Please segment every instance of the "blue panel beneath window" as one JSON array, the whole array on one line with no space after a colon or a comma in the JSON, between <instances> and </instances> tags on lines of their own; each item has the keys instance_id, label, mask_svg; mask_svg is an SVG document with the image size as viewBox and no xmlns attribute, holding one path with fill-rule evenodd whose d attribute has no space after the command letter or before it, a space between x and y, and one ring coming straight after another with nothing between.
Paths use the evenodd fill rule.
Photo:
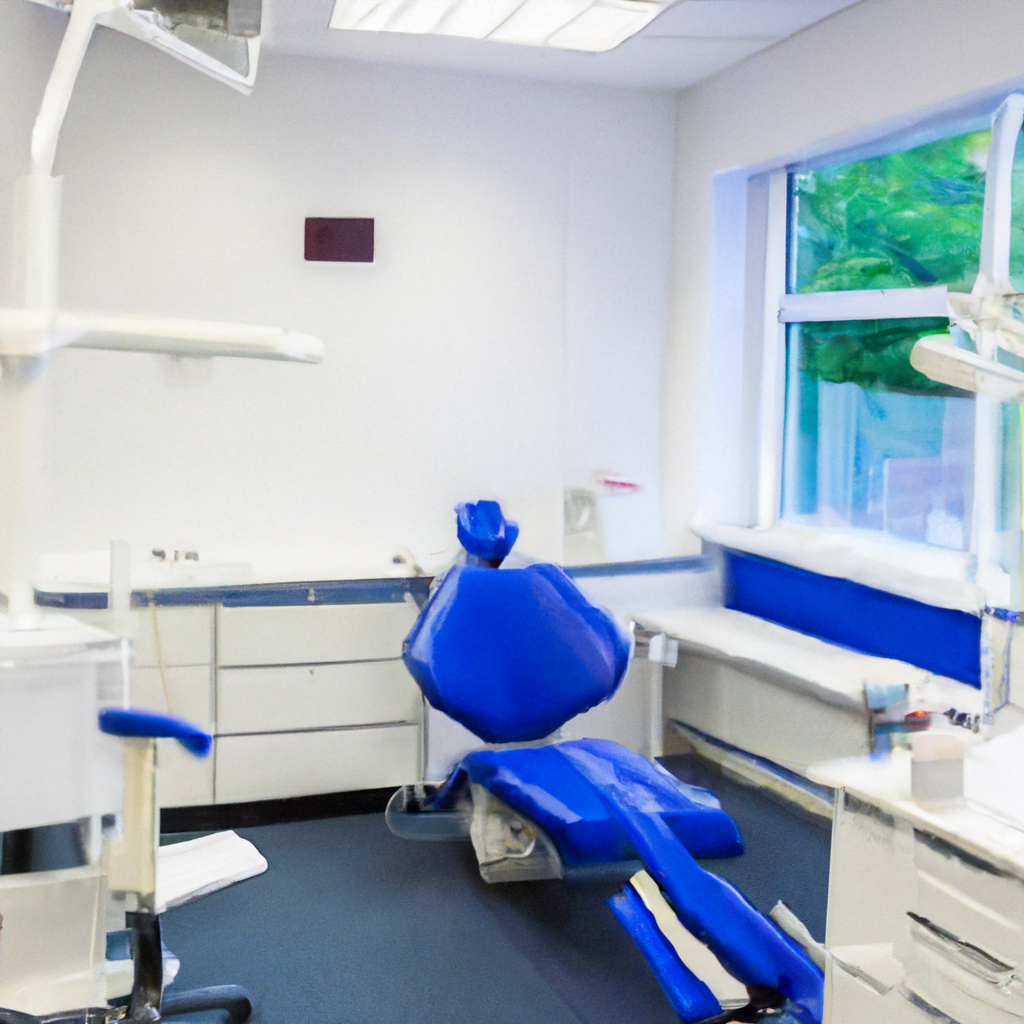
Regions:
<instances>
[{"instance_id":1,"label":"blue panel beneath window","mask_svg":"<svg viewBox=\"0 0 1024 1024\"><path fill-rule=\"evenodd\" d=\"M980 688L980 617L961 611L933 606L840 578L826 576L745 553L726 551L725 556L725 607L760 617L792 629L867 654L896 659Z\"/></svg>"}]
</instances>

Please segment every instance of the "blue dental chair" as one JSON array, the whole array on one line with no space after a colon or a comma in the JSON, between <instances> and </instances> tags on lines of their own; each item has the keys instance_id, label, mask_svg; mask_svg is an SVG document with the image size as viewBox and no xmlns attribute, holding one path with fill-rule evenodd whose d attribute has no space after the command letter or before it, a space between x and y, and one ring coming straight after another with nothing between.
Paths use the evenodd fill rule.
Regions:
<instances>
[{"instance_id":1,"label":"blue dental chair","mask_svg":"<svg viewBox=\"0 0 1024 1024\"><path fill-rule=\"evenodd\" d=\"M393 795L386 814L390 829L402 837L422 839L472 838L483 878L489 882L558 878L603 865L641 861L682 926L713 952L725 970L748 988L748 1005L724 1010L710 988L686 966L632 881L608 903L638 945L679 1018L688 1024L777 1018L820 1024L823 1010L823 975L806 954L727 882L699 866L694 858L730 857L743 852L738 830L711 791L683 783L662 768L614 743L600 740L545 742L566 720L612 697L626 672L632 643L610 614L590 603L561 569L548 563L501 569L518 535L518 526L504 519L498 503L484 501L457 506L457 528L466 559L439 578L405 643L403 660L431 705L495 746L465 755L442 783L405 786Z\"/></svg>"}]
</instances>

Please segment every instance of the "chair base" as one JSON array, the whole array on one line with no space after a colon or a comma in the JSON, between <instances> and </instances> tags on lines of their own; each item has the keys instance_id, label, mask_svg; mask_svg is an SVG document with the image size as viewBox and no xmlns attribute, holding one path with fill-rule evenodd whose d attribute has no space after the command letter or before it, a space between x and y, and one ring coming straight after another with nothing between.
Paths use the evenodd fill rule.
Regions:
<instances>
[{"instance_id":1,"label":"chair base","mask_svg":"<svg viewBox=\"0 0 1024 1024\"><path fill-rule=\"evenodd\" d=\"M160 1005L160 1015L161 1019L192 1013L219 1009L227 1012L229 1024L245 1024L252 1011L251 998L242 987L235 985L222 985L187 991L170 995L165 995Z\"/></svg>"},{"instance_id":2,"label":"chair base","mask_svg":"<svg viewBox=\"0 0 1024 1024\"><path fill-rule=\"evenodd\" d=\"M235 985L221 985L192 990L165 996L160 1003L159 1011L149 1006L132 1016L124 1006L90 1007L39 1016L0 1007L0 1024L120 1024L132 1024L146 1022L154 1024L171 1017L213 1010L223 1010L227 1015L227 1024L245 1024L252 1012L251 998L242 987Z\"/></svg>"}]
</instances>

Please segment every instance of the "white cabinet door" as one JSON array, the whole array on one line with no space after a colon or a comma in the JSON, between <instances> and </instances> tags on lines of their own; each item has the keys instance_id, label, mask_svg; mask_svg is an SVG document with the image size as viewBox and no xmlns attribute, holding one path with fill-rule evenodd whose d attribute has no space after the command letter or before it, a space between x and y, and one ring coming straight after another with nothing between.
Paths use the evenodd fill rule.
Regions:
<instances>
[{"instance_id":1,"label":"white cabinet door","mask_svg":"<svg viewBox=\"0 0 1024 1024\"><path fill-rule=\"evenodd\" d=\"M219 734L268 732L289 730L418 721L422 704L418 688L402 662L393 661L245 668L227 668L219 670L217 694Z\"/></svg>"},{"instance_id":2,"label":"white cabinet door","mask_svg":"<svg viewBox=\"0 0 1024 1024\"><path fill-rule=\"evenodd\" d=\"M196 666L167 667L163 677L159 668L134 668L131 675L130 691L130 705L136 708L170 714L184 719L207 730L212 730L213 724L212 716L213 708L211 681L211 670L209 664Z\"/></svg>"},{"instance_id":3,"label":"white cabinet door","mask_svg":"<svg viewBox=\"0 0 1024 1024\"><path fill-rule=\"evenodd\" d=\"M419 780L419 728L415 725L219 737L216 741L215 795L217 804L252 801L395 786Z\"/></svg>"},{"instance_id":4,"label":"white cabinet door","mask_svg":"<svg viewBox=\"0 0 1024 1024\"><path fill-rule=\"evenodd\" d=\"M132 616L135 628L134 638L134 665L141 667L154 667L160 665L160 654L165 666L210 665L213 656L212 637L214 608L210 605L196 606L171 607L163 606L134 610Z\"/></svg>"},{"instance_id":5,"label":"white cabinet door","mask_svg":"<svg viewBox=\"0 0 1024 1024\"><path fill-rule=\"evenodd\" d=\"M138 667L155 667L159 665L158 646L165 666L176 666L210 664L212 659L213 605L199 605L195 606L162 606L132 609L129 618L133 648L133 664ZM74 617L90 625L110 630L114 629L115 625L112 613L106 610L80 610L73 613Z\"/></svg>"},{"instance_id":6,"label":"white cabinet door","mask_svg":"<svg viewBox=\"0 0 1024 1024\"><path fill-rule=\"evenodd\" d=\"M179 807L209 805L214 802L214 758L212 754L202 758L197 757L187 751L175 739L159 739L157 745L159 807Z\"/></svg>"},{"instance_id":7,"label":"white cabinet door","mask_svg":"<svg viewBox=\"0 0 1024 1024\"><path fill-rule=\"evenodd\" d=\"M392 659L400 657L402 642L415 621L418 611L415 605L403 602L360 605L316 605L304 606L219 608L217 623L217 662L219 666L263 666Z\"/></svg>"}]
</instances>

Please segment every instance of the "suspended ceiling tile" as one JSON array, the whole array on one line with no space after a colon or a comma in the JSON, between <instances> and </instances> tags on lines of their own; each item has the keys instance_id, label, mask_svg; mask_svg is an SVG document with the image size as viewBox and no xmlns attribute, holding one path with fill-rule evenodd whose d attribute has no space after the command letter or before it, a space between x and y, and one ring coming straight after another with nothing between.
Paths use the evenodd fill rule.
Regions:
<instances>
[{"instance_id":1,"label":"suspended ceiling tile","mask_svg":"<svg viewBox=\"0 0 1024 1024\"><path fill-rule=\"evenodd\" d=\"M859 0L682 0L659 17L645 31L645 35L715 38L745 38L764 37L783 38L854 4Z\"/></svg>"},{"instance_id":2,"label":"suspended ceiling tile","mask_svg":"<svg viewBox=\"0 0 1024 1024\"><path fill-rule=\"evenodd\" d=\"M646 30L609 52L594 54L454 37L383 32L341 31L328 28L335 0L265 0L262 41L269 52L416 66L529 79L677 90L685 88L772 45L778 40L859 0L685 0L658 18ZM776 29L786 11L791 18ZM670 18L681 18L676 29Z\"/></svg>"}]
</instances>

